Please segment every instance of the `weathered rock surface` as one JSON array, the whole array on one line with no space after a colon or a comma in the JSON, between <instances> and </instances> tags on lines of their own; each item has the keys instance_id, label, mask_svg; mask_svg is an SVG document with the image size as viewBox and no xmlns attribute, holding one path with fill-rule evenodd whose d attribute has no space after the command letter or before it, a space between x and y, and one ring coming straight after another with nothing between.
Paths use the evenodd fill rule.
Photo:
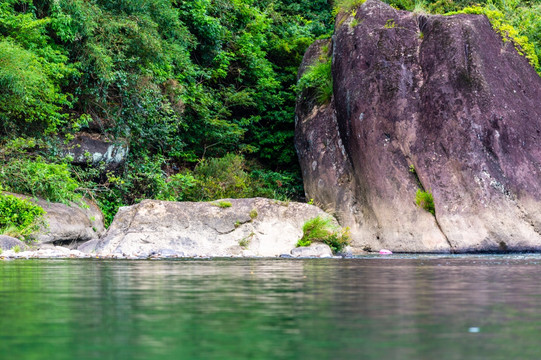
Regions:
<instances>
[{"instance_id":1,"label":"weathered rock surface","mask_svg":"<svg viewBox=\"0 0 541 360\"><path fill-rule=\"evenodd\" d=\"M294 257L299 257L306 258L304 257L313 258L329 258L334 256L331 249L328 245L319 243L313 243L309 246L295 248L291 250L291 255Z\"/></svg>"},{"instance_id":2,"label":"weathered rock surface","mask_svg":"<svg viewBox=\"0 0 541 360\"><path fill-rule=\"evenodd\" d=\"M104 163L109 170L114 169L124 164L129 150L128 144L124 141L117 140L113 141L101 134L81 132L76 134L74 138L66 145L65 154L73 157L72 163L78 165L92 165L96 166L100 163Z\"/></svg>"},{"instance_id":3,"label":"weathered rock surface","mask_svg":"<svg viewBox=\"0 0 541 360\"><path fill-rule=\"evenodd\" d=\"M33 236L37 243L36 245L47 243L63 243L69 246L73 246L93 239L97 239L105 233L104 220L103 214L96 204L87 200L83 200L87 207L81 206L72 202L70 206L60 203L55 203L40 199L18 194L11 194L18 197L26 199L35 203L44 209L46 213L44 217L46 225Z\"/></svg>"},{"instance_id":4,"label":"weathered rock surface","mask_svg":"<svg viewBox=\"0 0 541 360\"><path fill-rule=\"evenodd\" d=\"M486 17L477 15L423 16L394 9L376 0L367 0L354 14L339 14L331 48L334 94L330 104L319 107L305 95L300 97L297 107L296 145L302 167L307 197L336 214L342 226L351 226L354 251L387 248L395 252L458 252L512 250L541 250L541 79L525 58L518 54L511 41L504 42L492 28ZM417 206L414 198L419 188L430 191L434 196L435 216ZM323 47L322 42L316 42L306 53L300 72L317 59ZM416 174L409 171L410 165L414 166Z\"/></svg>"},{"instance_id":5,"label":"weathered rock surface","mask_svg":"<svg viewBox=\"0 0 541 360\"><path fill-rule=\"evenodd\" d=\"M89 208L83 208L76 204L67 205L59 203L53 203L38 199L37 204L41 206L46 212L45 219L48 225L36 237L37 243L64 243L67 245L73 246L79 243L94 239L98 239L105 231L103 215L97 205L89 201L85 201Z\"/></svg>"},{"instance_id":6,"label":"weathered rock surface","mask_svg":"<svg viewBox=\"0 0 541 360\"><path fill-rule=\"evenodd\" d=\"M202 256L277 256L284 253L289 253L302 235L302 226L308 220L317 216L330 216L318 208L307 204L291 202L288 203L260 198L232 199L224 200L231 203L231 207L220 207L218 202L202 203L146 200L138 204L120 209L104 237L98 241L92 241L79 247L79 250L101 256L114 255L133 256L183 256L187 257Z\"/></svg>"},{"instance_id":7,"label":"weathered rock surface","mask_svg":"<svg viewBox=\"0 0 541 360\"><path fill-rule=\"evenodd\" d=\"M24 249L27 247L25 243L15 238L8 236L4 235L0 235L0 249L3 250L9 250L18 245L20 249Z\"/></svg>"}]
</instances>

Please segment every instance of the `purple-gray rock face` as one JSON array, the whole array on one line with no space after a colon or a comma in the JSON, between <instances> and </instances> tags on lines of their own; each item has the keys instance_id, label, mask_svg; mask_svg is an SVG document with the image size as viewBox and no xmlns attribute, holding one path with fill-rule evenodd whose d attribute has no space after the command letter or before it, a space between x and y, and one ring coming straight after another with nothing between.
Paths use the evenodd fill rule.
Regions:
<instances>
[{"instance_id":1,"label":"purple-gray rock face","mask_svg":"<svg viewBox=\"0 0 541 360\"><path fill-rule=\"evenodd\" d=\"M297 105L296 144L303 172L306 195L327 210L334 211L343 226L351 226L354 251L384 248L397 252L445 252L541 250L541 79L525 58L518 54L511 41L504 41L492 28L486 17L477 15L425 16L394 9L376 0L368 0L353 13L338 15L335 33L331 41L332 71L334 94L330 104L319 106L305 96L300 97ZM416 205L416 191L421 188L434 194L435 216ZM306 53L300 73L318 58L325 44L318 40Z\"/></svg>"}]
</instances>

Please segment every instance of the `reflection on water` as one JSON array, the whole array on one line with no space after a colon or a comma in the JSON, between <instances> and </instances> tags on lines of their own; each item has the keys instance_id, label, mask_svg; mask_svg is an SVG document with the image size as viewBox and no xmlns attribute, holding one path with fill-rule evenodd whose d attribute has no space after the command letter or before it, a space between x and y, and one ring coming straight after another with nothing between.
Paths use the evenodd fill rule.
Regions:
<instances>
[{"instance_id":1,"label":"reflection on water","mask_svg":"<svg viewBox=\"0 0 541 360\"><path fill-rule=\"evenodd\" d=\"M229 259L162 261L41 260L0 262L0 359L355 359L540 359L539 338L541 331L541 255L513 256L379 257L342 260Z\"/></svg>"}]
</instances>

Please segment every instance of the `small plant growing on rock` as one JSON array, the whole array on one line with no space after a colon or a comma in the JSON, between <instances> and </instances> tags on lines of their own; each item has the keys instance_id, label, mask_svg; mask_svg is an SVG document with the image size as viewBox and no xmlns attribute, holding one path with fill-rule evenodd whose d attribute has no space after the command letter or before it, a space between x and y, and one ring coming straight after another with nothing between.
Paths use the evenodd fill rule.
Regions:
<instances>
[{"instance_id":1,"label":"small plant growing on rock","mask_svg":"<svg viewBox=\"0 0 541 360\"><path fill-rule=\"evenodd\" d=\"M257 219L258 213L256 209L252 209L249 214L250 217L253 221L256 217Z\"/></svg>"},{"instance_id":2,"label":"small plant growing on rock","mask_svg":"<svg viewBox=\"0 0 541 360\"><path fill-rule=\"evenodd\" d=\"M387 29L395 28L396 26L396 24L394 20L392 19L388 19L384 27Z\"/></svg>"},{"instance_id":3,"label":"small plant growing on rock","mask_svg":"<svg viewBox=\"0 0 541 360\"><path fill-rule=\"evenodd\" d=\"M220 201L217 203L212 204L221 208L228 208L232 206L232 203L228 201Z\"/></svg>"},{"instance_id":4,"label":"small plant growing on rock","mask_svg":"<svg viewBox=\"0 0 541 360\"><path fill-rule=\"evenodd\" d=\"M325 53L323 53L317 61L313 65L309 66L299 80L296 86L297 92L301 93L306 90L315 100L320 105L328 104L332 98L333 92L333 82L331 69L332 65L332 58Z\"/></svg>"},{"instance_id":5,"label":"small plant growing on rock","mask_svg":"<svg viewBox=\"0 0 541 360\"><path fill-rule=\"evenodd\" d=\"M327 244L331 249L335 253L340 251L350 243L350 237L349 228L345 228L343 229L337 226L333 223L331 218L322 218L320 215L307 221L303 226L303 237L297 242L297 247L308 246L313 242L321 242Z\"/></svg>"},{"instance_id":6,"label":"small plant growing on rock","mask_svg":"<svg viewBox=\"0 0 541 360\"><path fill-rule=\"evenodd\" d=\"M19 253L21 250L20 246L18 245L14 246L12 249L15 253Z\"/></svg>"},{"instance_id":7,"label":"small plant growing on rock","mask_svg":"<svg viewBox=\"0 0 541 360\"><path fill-rule=\"evenodd\" d=\"M255 234L254 231L247 236L240 240L239 241L239 246L245 249L249 246L250 243L252 238Z\"/></svg>"},{"instance_id":8,"label":"small plant growing on rock","mask_svg":"<svg viewBox=\"0 0 541 360\"><path fill-rule=\"evenodd\" d=\"M435 208L434 204L433 195L429 192L423 191L420 189L418 189L416 195L416 204L432 214L433 215L435 215Z\"/></svg>"}]
</instances>

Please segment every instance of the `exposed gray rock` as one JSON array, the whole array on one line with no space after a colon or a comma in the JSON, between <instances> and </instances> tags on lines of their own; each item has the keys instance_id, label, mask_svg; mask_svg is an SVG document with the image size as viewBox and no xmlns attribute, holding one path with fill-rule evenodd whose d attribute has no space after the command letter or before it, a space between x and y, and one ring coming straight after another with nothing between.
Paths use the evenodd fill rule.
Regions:
<instances>
[{"instance_id":1,"label":"exposed gray rock","mask_svg":"<svg viewBox=\"0 0 541 360\"><path fill-rule=\"evenodd\" d=\"M328 245L320 243L313 243L309 246L305 247L298 247L291 250L291 254L293 257L324 258L328 258L333 257L332 250Z\"/></svg>"},{"instance_id":2,"label":"exposed gray rock","mask_svg":"<svg viewBox=\"0 0 541 360\"><path fill-rule=\"evenodd\" d=\"M44 209L46 213L44 219L46 224L43 228L32 236L36 241L38 246L45 243L61 243L73 247L79 243L99 238L105 231L103 214L96 204L88 200L83 200L82 204L71 203L71 205L51 202L41 199L18 194L11 194L21 198L26 199L38 205Z\"/></svg>"},{"instance_id":3,"label":"exposed gray rock","mask_svg":"<svg viewBox=\"0 0 541 360\"><path fill-rule=\"evenodd\" d=\"M76 249L84 253L94 253L95 251L95 249L99 241L99 239L93 239L80 244Z\"/></svg>"},{"instance_id":4,"label":"exposed gray rock","mask_svg":"<svg viewBox=\"0 0 541 360\"><path fill-rule=\"evenodd\" d=\"M136 205L121 208L104 237L96 243L83 244L79 249L88 253L94 253L99 256L118 255L132 256L141 254L150 255L175 255L191 257L198 256L278 256L291 250L302 235L302 226L308 220L317 216L330 216L318 208L311 205L293 202L286 203L262 198L250 199L227 199L233 206L226 208L217 207L218 202L171 202L152 200L146 200Z\"/></svg>"},{"instance_id":5,"label":"exposed gray rock","mask_svg":"<svg viewBox=\"0 0 541 360\"><path fill-rule=\"evenodd\" d=\"M75 244L98 238L105 232L104 221L103 215L97 205L89 201L84 201L88 208L73 203L69 206L61 203L53 203L38 199L36 203L46 211L45 219L47 226L40 231L35 237L38 243L64 243L71 247Z\"/></svg>"},{"instance_id":6,"label":"exposed gray rock","mask_svg":"<svg viewBox=\"0 0 541 360\"><path fill-rule=\"evenodd\" d=\"M8 236L4 235L0 235L0 249L3 250L9 250L16 246L19 246L21 250L22 249L26 249L27 247L25 243L15 238Z\"/></svg>"},{"instance_id":7,"label":"exposed gray rock","mask_svg":"<svg viewBox=\"0 0 541 360\"><path fill-rule=\"evenodd\" d=\"M541 250L541 79L523 56L518 54L512 42L503 40L492 28L487 18L479 15L425 16L397 10L377 0L368 0L355 11L338 15L331 47L334 94L330 104L319 106L305 94L299 97L297 108L296 144L303 173L306 196L336 215L342 225L351 227L353 251L389 249L395 252L441 252ZM421 188L433 193L435 217L415 204L416 191ZM307 52L300 73L320 56L324 43L316 42Z\"/></svg>"},{"instance_id":8,"label":"exposed gray rock","mask_svg":"<svg viewBox=\"0 0 541 360\"><path fill-rule=\"evenodd\" d=\"M107 169L113 169L119 167L124 163L128 153L129 147L125 140L112 140L101 134L80 132L75 135L75 138L70 141L66 147L65 154L73 157L72 163L78 165L96 165L102 162L106 164Z\"/></svg>"},{"instance_id":9,"label":"exposed gray rock","mask_svg":"<svg viewBox=\"0 0 541 360\"><path fill-rule=\"evenodd\" d=\"M349 258L353 257L353 251L352 247L348 245L349 246L344 247L341 251L336 254L335 255L347 258Z\"/></svg>"}]
</instances>

